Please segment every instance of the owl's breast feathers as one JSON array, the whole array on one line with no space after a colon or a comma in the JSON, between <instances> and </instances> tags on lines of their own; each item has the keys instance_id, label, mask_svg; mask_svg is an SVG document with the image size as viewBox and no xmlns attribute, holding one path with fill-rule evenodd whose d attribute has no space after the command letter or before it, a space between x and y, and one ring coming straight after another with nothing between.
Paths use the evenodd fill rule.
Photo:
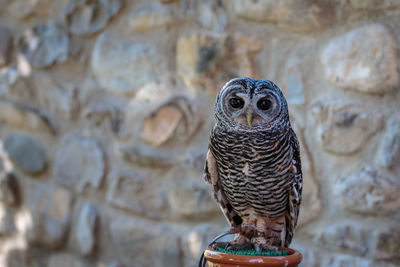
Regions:
<instances>
[{"instance_id":1,"label":"owl's breast feathers","mask_svg":"<svg viewBox=\"0 0 400 267\"><path fill-rule=\"evenodd\" d=\"M243 132L227 130L217 126L213 128L206 165L206 180L213 185L214 195L228 220L232 226L239 225L250 216L270 218L278 218L285 217L286 233L285 244L290 244L297 221L299 206L301 200L302 178L297 138L290 126L275 132L260 131L256 132Z\"/></svg>"},{"instance_id":2,"label":"owl's breast feathers","mask_svg":"<svg viewBox=\"0 0 400 267\"><path fill-rule=\"evenodd\" d=\"M271 217L279 217L286 213L289 196L288 191L294 180L293 152L291 148L290 137L287 130L273 133L265 132L254 132L246 133L234 131L228 131L219 127L215 127L211 136L210 150L215 159L218 170L218 176L220 180L223 192L237 214L242 216L252 208L256 214Z\"/></svg>"}]
</instances>

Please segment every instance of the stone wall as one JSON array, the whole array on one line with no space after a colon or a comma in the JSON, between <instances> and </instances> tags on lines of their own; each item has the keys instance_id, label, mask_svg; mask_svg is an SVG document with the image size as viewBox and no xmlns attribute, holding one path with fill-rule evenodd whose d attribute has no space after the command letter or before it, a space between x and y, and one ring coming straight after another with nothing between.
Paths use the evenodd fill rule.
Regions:
<instances>
[{"instance_id":1,"label":"stone wall","mask_svg":"<svg viewBox=\"0 0 400 267\"><path fill-rule=\"evenodd\" d=\"M400 102L399 81L400 2L396 0L286 0L282 1L256 0L154 0L150 1L110 0L0 0L0 266L95 266L100 267L135 266L194 266L201 249L227 225L202 178L202 169L213 119L214 99L221 86L232 77L243 76L272 79L283 89L289 103L292 121L300 140L305 182L300 220L293 246L304 254L304 266L400 266Z\"/></svg>"}]
</instances>

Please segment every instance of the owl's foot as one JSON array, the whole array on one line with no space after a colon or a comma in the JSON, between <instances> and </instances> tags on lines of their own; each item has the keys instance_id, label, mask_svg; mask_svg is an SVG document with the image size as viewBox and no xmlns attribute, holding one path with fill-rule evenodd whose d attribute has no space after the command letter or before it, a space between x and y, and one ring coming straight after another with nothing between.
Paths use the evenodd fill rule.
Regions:
<instances>
[{"instance_id":1,"label":"owl's foot","mask_svg":"<svg viewBox=\"0 0 400 267\"><path fill-rule=\"evenodd\" d=\"M269 243L267 242L265 238L261 237L256 237L258 238L254 238L251 240L254 245L254 249L258 252L265 251L271 251L278 252L279 248L275 246L273 246Z\"/></svg>"},{"instance_id":2,"label":"owl's foot","mask_svg":"<svg viewBox=\"0 0 400 267\"><path fill-rule=\"evenodd\" d=\"M213 248L218 247L222 247L226 249L234 250L249 249L253 248L253 246L248 238L242 235L239 235L235 240L227 242L219 242L214 244L213 247Z\"/></svg>"}]
</instances>

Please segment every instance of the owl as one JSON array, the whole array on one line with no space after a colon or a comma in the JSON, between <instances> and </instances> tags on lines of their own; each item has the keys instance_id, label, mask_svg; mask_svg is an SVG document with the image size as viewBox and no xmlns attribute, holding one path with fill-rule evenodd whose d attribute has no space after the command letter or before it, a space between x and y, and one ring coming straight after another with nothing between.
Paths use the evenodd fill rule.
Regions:
<instances>
[{"instance_id":1,"label":"owl","mask_svg":"<svg viewBox=\"0 0 400 267\"><path fill-rule=\"evenodd\" d=\"M235 239L225 244L228 248L233 249L253 248L258 251L265 250L276 250L278 246L288 247L291 243L297 222L302 193L302 176L299 145L296 135L290 125L287 103L280 89L272 82L268 80L257 80L249 78L238 78L230 81L224 86L217 96L215 108L216 123L211 132L210 141L205 167L205 180L212 185L214 196L230 225L232 232L237 234Z\"/></svg>"}]
</instances>

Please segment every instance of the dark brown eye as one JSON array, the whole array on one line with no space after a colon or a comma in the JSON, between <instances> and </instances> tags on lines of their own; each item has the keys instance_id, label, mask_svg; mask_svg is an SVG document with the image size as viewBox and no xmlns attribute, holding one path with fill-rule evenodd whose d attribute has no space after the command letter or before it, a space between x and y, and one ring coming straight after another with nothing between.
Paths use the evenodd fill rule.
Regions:
<instances>
[{"instance_id":1,"label":"dark brown eye","mask_svg":"<svg viewBox=\"0 0 400 267\"><path fill-rule=\"evenodd\" d=\"M237 109L242 107L244 106L244 102L241 98L237 98L237 97L235 98L231 98L230 100L230 104L233 108Z\"/></svg>"},{"instance_id":2,"label":"dark brown eye","mask_svg":"<svg viewBox=\"0 0 400 267\"><path fill-rule=\"evenodd\" d=\"M264 99L260 99L257 103L257 107L261 110L267 110L271 107L272 103L269 99L263 98Z\"/></svg>"}]
</instances>

